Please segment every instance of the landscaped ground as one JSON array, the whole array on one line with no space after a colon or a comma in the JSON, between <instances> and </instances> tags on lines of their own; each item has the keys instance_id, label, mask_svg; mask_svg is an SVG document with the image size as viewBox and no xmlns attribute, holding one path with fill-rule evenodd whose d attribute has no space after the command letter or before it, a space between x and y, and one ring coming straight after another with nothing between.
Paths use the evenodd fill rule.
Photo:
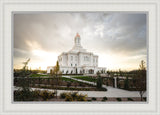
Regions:
<instances>
[{"instance_id":1,"label":"landscaped ground","mask_svg":"<svg viewBox=\"0 0 160 115\"><path fill-rule=\"evenodd\" d=\"M26 78L16 78L14 81L14 85L20 87L22 82L26 82L27 80L29 87L36 88L52 89L65 90L69 90L86 91L106 91L106 88L97 88L95 85L80 81L72 79L68 77L61 77L57 78L47 75L40 76L42 75L40 74L32 74L30 77Z\"/></svg>"},{"instance_id":2,"label":"landscaped ground","mask_svg":"<svg viewBox=\"0 0 160 115\"><path fill-rule=\"evenodd\" d=\"M110 102L119 101L117 102L126 101L141 101L140 97L105 97L107 96L99 97L89 97L85 94L78 92L79 91L73 92L62 92L60 93L59 90L56 94L56 90L49 90L37 89L34 89L30 90L26 90L25 92L21 90L15 90L14 93L14 98L15 102L20 101L82 101L95 102L99 101L97 102ZM143 98L143 101L146 101L146 98ZM58 92L59 94L57 94Z\"/></svg>"},{"instance_id":3,"label":"landscaped ground","mask_svg":"<svg viewBox=\"0 0 160 115\"><path fill-rule=\"evenodd\" d=\"M111 86L102 85L103 89L104 88L108 90L106 91L102 89L97 89L96 86L96 80L97 79L86 76L62 76L58 82L57 83L57 79L53 79L51 76L47 75L35 74L33 74L29 77L33 80L30 81L29 87L33 87L30 89L35 90L37 89L42 91L45 90L50 91L52 92L56 90L57 94L57 97L54 96L51 98L46 99L49 101L63 101L65 100L60 98L61 93L68 92L77 92L78 90L78 94L87 95L85 102L86 101L126 101L140 101L140 96L138 91L129 91L121 89L110 87ZM43 97L42 95L38 97L38 101L42 101L43 100L42 97ZM18 88L15 87L15 92ZM146 97L146 94L144 94L144 97ZM20 85L15 85L15 86L19 86ZM16 82L14 83L16 84ZM105 97L107 98L104 98Z\"/></svg>"},{"instance_id":4,"label":"landscaped ground","mask_svg":"<svg viewBox=\"0 0 160 115\"><path fill-rule=\"evenodd\" d=\"M95 82L98 81L94 78L87 76L72 76L72 78L80 79L83 80L91 82Z\"/></svg>"}]
</instances>

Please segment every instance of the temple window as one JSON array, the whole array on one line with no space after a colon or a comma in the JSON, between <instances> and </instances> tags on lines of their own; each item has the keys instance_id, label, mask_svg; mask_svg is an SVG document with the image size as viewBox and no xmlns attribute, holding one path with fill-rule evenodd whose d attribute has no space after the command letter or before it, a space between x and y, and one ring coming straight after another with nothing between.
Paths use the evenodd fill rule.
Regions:
<instances>
[{"instance_id":1,"label":"temple window","mask_svg":"<svg viewBox=\"0 0 160 115\"><path fill-rule=\"evenodd\" d=\"M71 62L73 60L73 56L71 56Z\"/></svg>"}]
</instances>

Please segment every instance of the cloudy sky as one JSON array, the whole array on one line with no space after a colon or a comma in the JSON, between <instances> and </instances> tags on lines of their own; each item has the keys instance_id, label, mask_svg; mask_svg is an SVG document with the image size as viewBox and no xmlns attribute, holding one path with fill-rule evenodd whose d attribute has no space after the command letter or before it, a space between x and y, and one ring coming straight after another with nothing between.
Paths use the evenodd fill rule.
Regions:
<instances>
[{"instance_id":1,"label":"cloudy sky","mask_svg":"<svg viewBox=\"0 0 160 115\"><path fill-rule=\"evenodd\" d=\"M14 17L14 68L22 68L23 64L22 63L28 58L32 59L29 63L29 68L35 69L40 67L45 70L49 66L54 66L57 60L57 56L63 52L67 52L73 47L74 43L74 38L77 32L81 35L81 43L83 47L89 51L93 52L99 56L99 67L105 67L109 70L117 70L119 69L124 70L128 70L137 69L141 60L143 60L146 62L147 55L146 38L146 14L141 13L137 14L131 13L132 14L125 13L95 12L97 13L90 12L92 13L49 13L15 14Z\"/></svg>"}]
</instances>

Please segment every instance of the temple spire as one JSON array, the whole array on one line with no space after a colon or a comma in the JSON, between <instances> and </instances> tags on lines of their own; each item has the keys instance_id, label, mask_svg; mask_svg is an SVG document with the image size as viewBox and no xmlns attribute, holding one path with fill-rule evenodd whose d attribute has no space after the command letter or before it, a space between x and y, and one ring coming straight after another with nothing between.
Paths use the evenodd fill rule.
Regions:
<instances>
[{"instance_id":1,"label":"temple spire","mask_svg":"<svg viewBox=\"0 0 160 115\"><path fill-rule=\"evenodd\" d=\"M77 33L75 37L75 46L81 46L81 42L80 44L81 39L79 33Z\"/></svg>"},{"instance_id":2,"label":"temple spire","mask_svg":"<svg viewBox=\"0 0 160 115\"><path fill-rule=\"evenodd\" d=\"M79 33L77 31L77 33L76 37L80 37Z\"/></svg>"}]
</instances>

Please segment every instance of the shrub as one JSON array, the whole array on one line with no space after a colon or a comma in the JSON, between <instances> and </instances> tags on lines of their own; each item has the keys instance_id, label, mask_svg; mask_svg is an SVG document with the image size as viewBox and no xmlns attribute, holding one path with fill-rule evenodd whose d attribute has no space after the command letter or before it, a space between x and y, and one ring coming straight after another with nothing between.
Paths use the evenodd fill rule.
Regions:
<instances>
[{"instance_id":1,"label":"shrub","mask_svg":"<svg viewBox=\"0 0 160 115\"><path fill-rule=\"evenodd\" d=\"M91 102L93 100L88 100L86 101Z\"/></svg>"},{"instance_id":2,"label":"shrub","mask_svg":"<svg viewBox=\"0 0 160 115\"><path fill-rule=\"evenodd\" d=\"M65 98L65 101L73 101L73 98L69 95L68 94Z\"/></svg>"},{"instance_id":3,"label":"shrub","mask_svg":"<svg viewBox=\"0 0 160 115\"><path fill-rule=\"evenodd\" d=\"M55 96L55 92L53 93L46 90L42 91L41 91L40 95L42 98L42 99L46 101L47 100L54 97Z\"/></svg>"},{"instance_id":4,"label":"shrub","mask_svg":"<svg viewBox=\"0 0 160 115\"><path fill-rule=\"evenodd\" d=\"M117 98L116 97L117 101L122 101L122 99L121 98Z\"/></svg>"},{"instance_id":5,"label":"shrub","mask_svg":"<svg viewBox=\"0 0 160 115\"><path fill-rule=\"evenodd\" d=\"M103 97L102 101L105 101L109 99L107 97Z\"/></svg>"},{"instance_id":6,"label":"shrub","mask_svg":"<svg viewBox=\"0 0 160 115\"><path fill-rule=\"evenodd\" d=\"M61 93L60 96L60 98L64 99L67 95L67 93Z\"/></svg>"},{"instance_id":7,"label":"shrub","mask_svg":"<svg viewBox=\"0 0 160 115\"><path fill-rule=\"evenodd\" d=\"M43 100L48 100L49 96L49 92L48 94L47 90L43 90L45 91L41 91L40 97L41 96Z\"/></svg>"},{"instance_id":8,"label":"shrub","mask_svg":"<svg viewBox=\"0 0 160 115\"><path fill-rule=\"evenodd\" d=\"M35 96L40 96L40 90L34 90L34 92L33 92Z\"/></svg>"},{"instance_id":9,"label":"shrub","mask_svg":"<svg viewBox=\"0 0 160 115\"><path fill-rule=\"evenodd\" d=\"M50 93L50 97L48 98L54 98L56 93L57 92L52 93L54 92Z\"/></svg>"},{"instance_id":10,"label":"shrub","mask_svg":"<svg viewBox=\"0 0 160 115\"><path fill-rule=\"evenodd\" d=\"M96 101L96 98L94 97L92 97L92 100Z\"/></svg>"},{"instance_id":11,"label":"shrub","mask_svg":"<svg viewBox=\"0 0 160 115\"><path fill-rule=\"evenodd\" d=\"M35 91L33 91L29 89L21 89L23 90L20 89L16 91L14 91L14 101L33 101L37 99L39 95L39 93Z\"/></svg>"},{"instance_id":12,"label":"shrub","mask_svg":"<svg viewBox=\"0 0 160 115\"><path fill-rule=\"evenodd\" d=\"M146 97L143 97L143 100L146 101Z\"/></svg>"},{"instance_id":13,"label":"shrub","mask_svg":"<svg viewBox=\"0 0 160 115\"><path fill-rule=\"evenodd\" d=\"M131 98L128 98L128 101L135 101Z\"/></svg>"},{"instance_id":14,"label":"shrub","mask_svg":"<svg viewBox=\"0 0 160 115\"><path fill-rule=\"evenodd\" d=\"M76 101L76 99L78 96L78 92L73 92L71 95L74 101L75 99Z\"/></svg>"},{"instance_id":15,"label":"shrub","mask_svg":"<svg viewBox=\"0 0 160 115\"><path fill-rule=\"evenodd\" d=\"M88 95L83 95L81 94L77 97L77 101L86 101L86 96Z\"/></svg>"},{"instance_id":16,"label":"shrub","mask_svg":"<svg viewBox=\"0 0 160 115\"><path fill-rule=\"evenodd\" d=\"M60 97L64 99L65 97L65 101L86 101L86 96L88 95L84 95L80 94L79 96L78 92L75 92L71 93L62 93L61 92Z\"/></svg>"},{"instance_id":17,"label":"shrub","mask_svg":"<svg viewBox=\"0 0 160 115\"><path fill-rule=\"evenodd\" d=\"M68 89L71 85L71 82L68 82L67 85Z\"/></svg>"}]
</instances>

